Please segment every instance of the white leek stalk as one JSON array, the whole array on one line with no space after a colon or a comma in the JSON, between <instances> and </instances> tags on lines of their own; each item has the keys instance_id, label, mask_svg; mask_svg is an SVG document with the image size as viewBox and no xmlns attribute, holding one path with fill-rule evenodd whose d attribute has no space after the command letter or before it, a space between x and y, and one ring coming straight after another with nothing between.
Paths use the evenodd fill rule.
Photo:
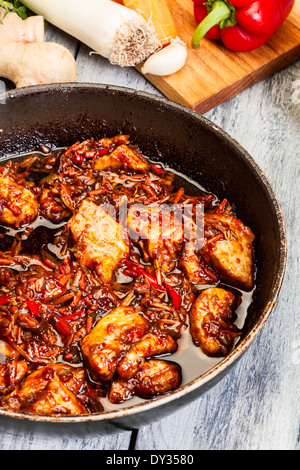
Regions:
<instances>
[{"instance_id":1,"label":"white leek stalk","mask_svg":"<svg viewBox=\"0 0 300 470\"><path fill-rule=\"evenodd\" d=\"M146 60L159 46L158 40L156 39L153 27L148 23L136 12L126 7L109 0L22 0L23 4L34 12L42 16L49 22L77 39L91 48L97 53L104 57L109 59L111 63L123 66L133 66Z\"/></svg>"}]
</instances>

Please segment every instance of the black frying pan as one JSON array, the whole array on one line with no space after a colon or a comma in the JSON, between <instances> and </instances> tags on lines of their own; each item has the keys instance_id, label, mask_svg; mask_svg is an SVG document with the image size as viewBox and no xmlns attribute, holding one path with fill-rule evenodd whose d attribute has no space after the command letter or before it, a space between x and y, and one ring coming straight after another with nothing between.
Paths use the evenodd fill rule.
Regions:
<instances>
[{"instance_id":1,"label":"black frying pan","mask_svg":"<svg viewBox=\"0 0 300 470\"><path fill-rule=\"evenodd\" d=\"M284 224L279 204L269 183L261 170L245 150L221 129L203 117L181 106L149 94L118 87L87 84L69 84L32 87L11 92L0 96L0 159L13 155L39 149L41 144L52 147L61 147L92 137L112 136L121 132L131 135L131 141L137 143L144 154L184 174L221 198L225 197L235 204L237 215L252 229L256 236L255 253L257 264L256 288L242 337L234 351L211 370L172 393L131 406L130 402L118 410L89 416L75 417L40 417L0 409L0 415L47 422L75 422L96 421L106 430L137 427L162 417L195 399L224 376L241 356L259 332L270 314L279 293L283 278L286 259L286 242Z\"/></svg>"}]
</instances>

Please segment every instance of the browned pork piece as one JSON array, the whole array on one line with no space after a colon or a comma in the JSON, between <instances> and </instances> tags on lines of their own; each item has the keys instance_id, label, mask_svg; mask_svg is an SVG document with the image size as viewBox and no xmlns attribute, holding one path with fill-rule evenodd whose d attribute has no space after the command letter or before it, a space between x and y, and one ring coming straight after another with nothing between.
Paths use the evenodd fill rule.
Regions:
<instances>
[{"instance_id":1,"label":"browned pork piece","mask_svg":"<svg viewBox=\"0 0 300 470\"><path fill-rule=\"evenodd\" d=\"M128 135L122 134L118 134L118 135L111 137L105 137L96 142L96 144L100 145L101 147L108 148L114 148L117 146L122 144L127 145L130 143L130 136Z\"/></svg>"},{"instance_id":2,"label":"browned pork piece","mask_svg":"<svg viewBox=\"0 0 300 470\"><path fill-rule=\"evenodd\" d=\"M197 249L195 251L193 244L187 243L183 249L181 255L179 267L183 269L184 272L187 277L192 283L197 284L215 283L218 279L215 273L204 263L200 254Z\"/></svg>"},{"instance_id":3,"label":"browned pork piece","mask_svg":"<svg viewBox=\"0 0 300 470\"><path fill-rule=\"evenodd\" d=\"M28 370L28 366L26 360L19 360L19 353L6 342L7 341L0 340L0 396L5 395L11 391L21 382Z\"/></svg>"},{"instance_id":4,"label":"browned pork piece","mask_svg":"<svg viewBox=\"0 0 300 470\"><path fill-rule=\"evenodd\" d=\"M178 255L182 245L183 239L183 231L182 220L175 218L174 213L170 213L159 207L144 207L139 205L134 206L129 209L127 221L129 233L132 238L137 237L145 241L145 245L149 255L152 260L157 260L162 270L167 273L173 270L177 263Z\"/></svg>"},{"instance_id":5,"label":"browned pork piece","mask_svg":"<svg viewBox=\"0 0 300 470\"><path fill-rule=\"evenodd\" d=\"M28 370L28 366L26 360L13 360L8 362L5 364L0 364L0 396L5 395L15 388L23 379L26 374Z\"/></svg>"},{"instance_id":6,"label":"browned pork piece","mask_svg":"<svg viewBox=\"0 0 300 470\"><path fill-rule=\"evenodd\" d=\"M44 216L46 219L50 220L55 223L58 223L67 218L71 216L70 210L63 206L59 197L58 193L53 190L55 189L45 188L41 193L39 198L40 214Z\"/></svg>"},{"instance_id":7,"label":"browned pork piece","mask_svg":"<svg viewBox=\"0 0 300 470\"><path fill-rule=\"evenodd\" d=\"M65 364L58 363L43 367L31 373L22 383L19 388L16 388L12 394L6 396L1 402L2 406L17 411L21 411L39 414L64 415L72 415L87 414L87 410L78 398L77 395L84 382L84 370L81 368L73 368Z\"/></svg>"},{"instance_id":8,"label":"browned pork piece","mask_svg":"<svg viewBox=\"0 0 300 470\"><path fill-rule=\"evenodd\" d=\"M205 229L209 231L212 230L214 234L221 234L224 236L214 243L210 251L210 258L213 267L224 281L229 283L234 286L248 291L253 288L253 246L254 236L250 228L246 226L238 219L230 215L215 213L207 213L205 216Z\"/></svg>"},{"instance_id":9,"label":"browned pork piece","mask_svg":"<svg viewBox=\"0 0 300 470\"><path fill-rule=\"evenodd\" d=\"M98 274L103 283L110 283L113 277L114 271L117 267L129 254L129 247L123 235L122 229L118 222L102 208L89 199L85 199L81 204L77 213L69 220L68 225L73 238L74 244L73 248L74 254L80 263Z\"/></svg>"},{"instance_id":10,"label":"browned pork piece","mask_svg":"<svg viewBox=\"0 0 300 470\"><path fill-rule=\"evenodd\" d=\"M121 378L130 379L135 375L145 360L145 358L157 355L174 353L177 349L177 343L170 334L160 331L150 331L140 340L133 344L119 363L117 367L117 372Z\"/></svg>"},{"instance_id":11,"label":"browned pork piece","mask_svg":"<svg viewBox=\"0 0 300 470\"><path fill-rule=\"evenodd\" d=\"M194 344L200 347L205 354L212 357L221 357L227 355L231 350L233 346L233 338L239 334L237 329L233 323L233 310L235 303L235 298L232 293L222 288L213 287L205 290L200 293L193 305L189 313L190 325L190 331Z\"/></svg>"},{"instance_id":12,"label":"browned pork piece","mask_svg":"<svg viewBox=\"0 0 300 470\"><path fill-rule=\"evenodd\" d=\"M30 189L24 187L13 180L13 178L8 175L0 175L0 223L16 228L26 225L33 221L38 216L38 203L34 195Z\"/></svg>"},{"instance_id":13,"label":"browned pork piece","mask_svg":"<svg viewBox=\"0 0 300 470\"><path fill-rule=\"evenodd\" d=\"M179 262L179 266L190 281L195 284L215 283L218 279L215 272L207 265L201 255L201 250L204 244L204 215L202 211L200 216L199 207L198 210L197 222L195 222L192 217L185 219L184 235L184 243Z\"/></svg>"},{"instance_id":14,"label":"browned pork piece","mask_svg":"<svg viewBox=\"0 0 300 470\"><path fill-rule=\"evenodd\" d=\"M105 381L111 380L115 372L121 354L125 349L129 348L133 340L140 338L145 334L149 327L148 322L138 313L133 308L127 307L119 307L114 309L109 313L100 319L93 329L82 341L82 351L87 362L92 371L96 373L96 376Z\"/></svg>"},{"instance_id":15,"label":"browned pork piece","mask_svg":"<svg viewBox=\"0 0 300 470\"><path fill-rule=\"evenodd\" d=\"M162 360L152 359L143 364L137 373L134 378L128 380L121 378L119 378L112 382L108 393L108 397L111 402L116 404L121 403L131 398L136 395L144 399L151 398L171 391L176 389L180 386L182 378L181 368L177 363Z\"/></svg>"},{"instance_id":16,"label":"browned pork piece","mask_svg":"<svg viewBox=\"0 0 300 470\"><path fill-rule=\"evenodd\" d=\"M127 170L142 171L146 171L149 169L149 165L145 158L135 149L129 148L127 145L123 144L117 147L110 153L104 155L97 159L94 166L94 170L99 171L109 169L118 169L123 168Z\"/></svg>"},{"instance_id":17,"label":"browned pork piece","mask_svg":"<svg viewBox=\"0 0 300 470\"><path fill-rule=\"evenodd\" d=\"M19 357L19 353L11 346L5 341L0 339L0 364L5 364L7 360L17 359Z\"/></svg>"}]
</instances>

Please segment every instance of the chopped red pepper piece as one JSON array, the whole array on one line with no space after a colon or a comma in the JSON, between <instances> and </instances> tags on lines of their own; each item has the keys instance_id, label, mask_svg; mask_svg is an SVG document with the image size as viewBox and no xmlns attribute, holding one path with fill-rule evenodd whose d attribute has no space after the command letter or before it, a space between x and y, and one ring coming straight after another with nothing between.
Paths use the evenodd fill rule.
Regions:
<instances>
[{"instance_id":1,"label":"chopped red pepper piece","mask_svg":"<svg viewBox=\"0 0 300 470\"><path fill-rule=\"evenodd\" d=\"M132 277L141 276L146 277L151 285L161 292L165 291L164 287L158 283L155 277L150 274L142 268L137 264L130 261L131 260L126 260L124 264L125 264L127 269L129 274L129 271L132 275Z\"/></svg>"},{"instance_id":2,"label":"chopped red pepper piece","mask_svg":"<svg viewBox=\"0 0 300 470\"><path fill-rule=\"evenodd\" d=\"M2 306L8 304L10 301L10 297L8 296L2 296L4 297L0 297L0 306Z\"/></svg>"},{"instance_id":3,"label":"chopped red pepper piece","mask_svg":"<svg viewBox=\"0 0 300 470\"><path fill-rule=\"evenodd\" d=\"M156 173L161 175L164 176L166 172L164 169L163 169L158 165L152 164L151 167L152 171L156 172Z\"/></svg>"},{"instance_id":4,"label":"chopped red pepper piece","mask_svg":"<svg viewBox=\"0 0 300 470\"><path fill-rule=\"evenodd\" d=\"M223 234L221 233L219 234L218 234L214 236L207 240L207 246L209 246L209 247L213 245L218 241L219 241L224 238Z\"/></svg>"},{"instance_id":5,"label":"chopped red pepper piece","mask_svg":"<svg viewBox=\"0 0 300 470\"><path fill-rule=\"evenodd\" d=\"M67 315L64 317L66 321L74 320L79 318L83 316L85 314L85 310L83 309L79 309L81 310L78 310L68 315Z\"/></svg>"},{"instance_id":6,"label":"chopped red pepper piece","mask_svg":"<svg viewBox=\"0 0 300 470\"><path fill-rule=\"evenodd\" d=\"M166 290L172 301L174 308L177 309L180 307L181 303L181 299L179 294L168 284L164 284L166 288Z\"/></svg>"},{"instance_id":7,"label":"chopped red pepper piece","mask_svg":"<svg viewBox=\"0 0 300 470\"><path fill-rule=\"evenodd\" d=\"M101 149L98 149L97 152L98 156L102 156L106 154L112 150L112 148L105 148Z\"/></svg>"},{"instance_id":8,"label":"chopped red pepper piece","mask_svg":"<svg viewBox=\"0 0 300 470\"><path fill-rule=\"evenodd\" d=\"M180 188L177 193L173 201L173 204L178 204L180 200L184 193L184 188Z\"/></svg>"},{"instance_id":9,"label":"chopped red pepper piece","mask_svg":"<svg viewBox=\"0 0 300 470\"><path fill-rule=\"evenodd\" d=\"M15 263L14 261L6 258L0 258L0 265L14 265Z\"/></svg>"},{"instance_id":10,"label":"chopped red pepper piece","mask_svg":"<svg viewBox=\"0 0 300 470\"><path fill-rule=\"evenodd\" d=\"M124 264L126 265L128 274L134 277L138 276L142 276L148 279L149 283L158 290L162 292L167 292L171 299L173 304L174 308L178 309L180 307L181 301L180 295L168 284L166 283L162 285L158 283L155 277L150 274L138 265L134 263L127 259Z\"/></svg>"},{"instance_id":11,"label":"chopped red pepper piece","mask_svg":"<svg viewBox=\"0 0 300 470\"><path fill-rule=\"evenodd\" d=\"M39 310L39 306L35 301L31 300L27 300L26 303L27 306L32 314L32 315L37 316L41 315L40 314Z\"/></svg>"},{"instance_id":12,"label":"chopped red pepper piece","mask_svg":"<svg viewBox=\"0 0 300 470\"><path fill-rule=\"evenodd\" d=\"M58 332L64 336L68 336L72 331L72 329L65 319L62 317L60 317L55 315L51 315L50 320L54 327Z\"/></svg>"},{"instance_id":13,"label":"chopped red pepper piece","mask_svg":"<svg viewBox=\"0 0 300 470\"><path fill-rule=\"evenodd\" d=\"M223 213L228 203L228 200L227 199L223 199L218 208L216 211L216 213Z\"/></svg>"}]
</instances>

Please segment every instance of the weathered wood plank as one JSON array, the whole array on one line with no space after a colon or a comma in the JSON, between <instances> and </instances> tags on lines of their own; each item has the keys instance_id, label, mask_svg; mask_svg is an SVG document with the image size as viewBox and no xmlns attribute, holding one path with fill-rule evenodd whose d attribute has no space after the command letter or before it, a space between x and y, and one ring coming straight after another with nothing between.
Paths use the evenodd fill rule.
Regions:
<instances>
[{"instance_id":1,"label":"weathered wood plank","mask_svg":"<svg viewBox=\"0 0 300 470\"><path fill-rule=\"evenodd\" d=\"M95 423L65 424L56 424L52 426L51 424L30 422L16 420L0 417L0 450L90 450L127 450L129 446L131 435L131 431L126 431L114 434L102 434Z\"/></svg>"},{"instance_id":2,"label":"weathered wood plank","mask_svg":"<svg viewBox=\"0 0 300 470\"><path fill-rule=\"evenodd\" d=\"M56 42L62 45L70 50L74 57L76 57L79 45L79 44L78 40L65 33L49 23L45 22L45 41L50 42Z\"/></svg>"},{"instance_id":3,"label":"weathered wood plank","mask_svg":"<svg viewBox=\"0 0 300 470\"><path fill-rule=\"evenodd\" d=\"M89 54L92 52L86 45L81 45L77 58L78 74L78 81L81 82L97 83L124 86L135 89L146 91L150 93L159 93L157 89L146 80L138 71L131 67L126 67L122 68L116 65L110 64L109 60L95 54Z\"/></svg>"}]
</instances>

